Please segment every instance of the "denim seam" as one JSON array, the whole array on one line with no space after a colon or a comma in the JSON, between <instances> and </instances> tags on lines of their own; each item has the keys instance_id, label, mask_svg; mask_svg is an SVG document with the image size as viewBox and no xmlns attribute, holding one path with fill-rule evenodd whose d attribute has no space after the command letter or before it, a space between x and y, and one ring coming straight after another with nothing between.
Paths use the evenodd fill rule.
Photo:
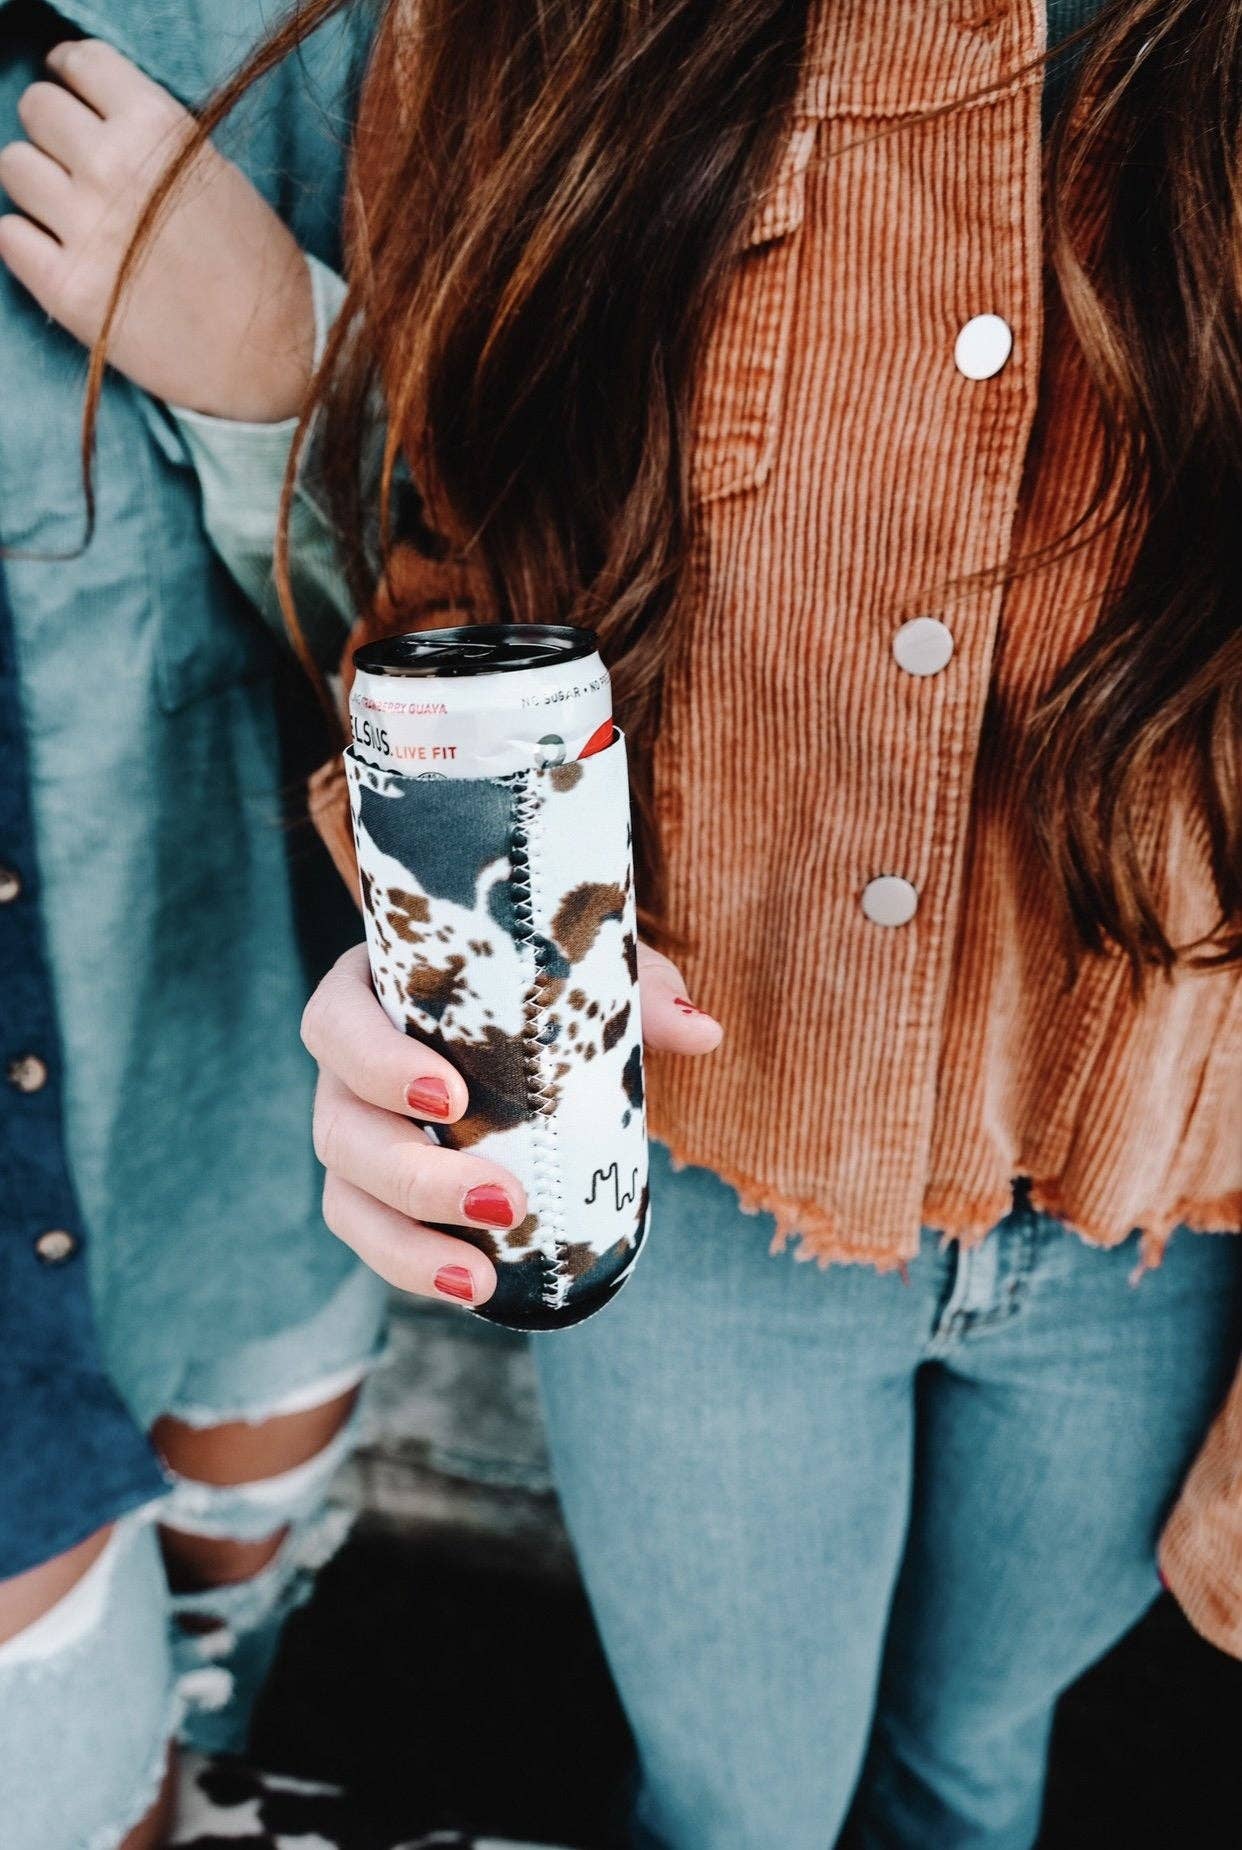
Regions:
<instances>
[{"instance_id":1,"label":"denim seam","mask_svg":"<svg viewBox=\"0 0 1242 1850\"><path fill-rule=\"evenodd\" d=\"M1041 1217L1025 1200L1015 1205L1007 1219L1012 1221L1016 1216L1016 1225L1011 1225L1009 1246L1013 1259L1009 1276L1000 1289L998 1299L989 1308L974 1310L958 1309L944 1322L957 1288L956 1279L938 1307L926 1348L928 1359L940 1359L955 1345L970 1338L976 1332L984 1333L1005 1325L1019 1314L1026 1300L1036 1261ZM989 1231L985 1238L999 1238L1003 1221ZM959 1264L966 1255L959 1251Z\"/></svg>"},{"instance_id":2,"label":"denim seam","mask_svg":"<svg viewBox=\"0 0 1242 1850\"><path fill-rule=\"evenodd\" d=\"M955 1332L963 1339L977 1331L985 1332L1005 1325L1019 1314L1026 1300L1034 1268L1037 1245L1037 1216L1027 1208L1013 1231L1013 1261L1009 1277L1001 1288L998 1300L988 1309L962 1313Z\"/></svg>"}]
</instances>

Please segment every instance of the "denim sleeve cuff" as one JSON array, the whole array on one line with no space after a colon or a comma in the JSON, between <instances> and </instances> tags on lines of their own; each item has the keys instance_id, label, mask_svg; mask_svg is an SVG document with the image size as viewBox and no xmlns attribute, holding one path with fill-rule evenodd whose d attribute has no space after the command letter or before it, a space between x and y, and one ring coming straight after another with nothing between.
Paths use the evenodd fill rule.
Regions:
<instances>
[{"instance_id":1,"label":"denim sleeve cuff","mask_svg":"<svg viewBox=\"0 0 1242 1850\"><path fill-rule=\"evenodd\" d=\"M216 418L183 407L163 406L198 477L206 533L238 585L280 638L287 640L284 619L271 575L284 480L299 419L262 423ZM289 559L301 630L313 655L326 669L335 669L352 620L352 604L338 558L336 527L313 490L315 433L313 424L301 453L289 524ZM315 360L317 364L346 295L346 285L335 273L308 255L315 321Z\"/></svg>"},{"instance_id":2,"label":"denim sleeve cuff","mask_svg":"<svg viewBox=\"0 0 1242 1850\"><path fill-rule=\"evenodd\" d=\"M244 508L251 509L255 527L273 528L291 445L299 423L297 416L271 423L219 418L171 403L166 407L180 429L206 494L226 490L236 519ZM330 332L346 298L347 286L340 276L308 252L305 256L311 283L315 333L312 365L319 366Z\"/></svg>"}]
</instances>

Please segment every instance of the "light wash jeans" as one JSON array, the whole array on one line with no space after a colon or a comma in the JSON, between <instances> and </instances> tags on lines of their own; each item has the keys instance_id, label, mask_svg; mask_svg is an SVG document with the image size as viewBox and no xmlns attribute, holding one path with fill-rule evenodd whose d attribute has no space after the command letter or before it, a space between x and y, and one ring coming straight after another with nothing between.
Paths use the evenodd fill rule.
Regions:
<instances>
[{"instance_id":1,"label":"light wash jeans","mask_svg":"<svg viewBox=\"0 0 1242 1850\"><path fill-rule=\"evenodd\" d=\"M677 1172L654 1150L652 1237L630 1286L602 1317L536 1345L559 1486L611 1666L638 1741L642 1780L633 1842L678 1850L831 1850L856 1797L857 1844L876 1850L1029 1850L1038 1831L1049 1728L1057 1695L1138 1618L1159 1590L1154 1550L1165 1513L1232 1376L1242 1338L1242 1239L1178 1232L1162 1265L1135 1282L1136 1242L1102 1253L1031 1209L1019 1189L1013 1211L970 1253L926 1237L907 1280L851 1265L827 1269L768 1254L772 1222L743 1214L728 1186L704 1170Z\"/></svg>"},{"instance_id":2,"label":"light wash jeans","mask_svg":"<svg viewBox=\"0 0 1242 1850\"><path fill-rule=\"evenodd\" d=\"M170 1475L167 1496L119 1520L103 1553L59 1605L0 1647L0 1850L113 1850L151 1806L162 1779L171 1735L204 1752L243 1751L253 1703L276 1651L283 1622L310 1594L316 1569L333 1553L349 1526L349 1512L328 1500L331 1479L357 1437L357 1415L307 1463L275 1477L232 1487L207 1486ZM169 1411L193 1425L264 1419L330 1399L366 1376L379 1353L387 1290L361 1267L350 1274L313 1320L239 1346L231 1356L188 1371ZM251 1579L190 1594L170 1595L157 1538L157 1523L203 1535L251 1539L289 1530L272 1563Z\"/></svg>"}]
</instances>

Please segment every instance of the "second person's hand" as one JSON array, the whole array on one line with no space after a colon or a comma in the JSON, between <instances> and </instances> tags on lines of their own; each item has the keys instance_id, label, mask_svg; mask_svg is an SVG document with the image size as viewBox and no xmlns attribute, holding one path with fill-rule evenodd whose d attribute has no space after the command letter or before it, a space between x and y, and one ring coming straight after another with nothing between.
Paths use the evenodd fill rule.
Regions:
<instances>
[{"instance_id":1,"label":"second person's hand","mask_svg":"<svg viewBox=\"0 0 1242 1850\"><path fill-rule=\"evenodd\" d=\"M494 1293L496 1279L492 1260L468 1242L427 1224L432 1221L497 1231L518 1224L527 1214L523 1186L503 1167L478 1156L437 1146L414 1119L447 1125L462 1117L467 1105L466 1083L449 1063L391 1025L373 994L365 945L343 955L309 1001L303 1022L303 1040L321 1068L315 1108L315 1144L326 1171L323 1212L329 1227L377 1273L403 1290L480 1306ZM722 1039L721 1024L689 1003L680 974L665 956L640 945L639 978L646 1044L658 1050L688 1054L711 1053Z\"/></svg>"}]
</instances>

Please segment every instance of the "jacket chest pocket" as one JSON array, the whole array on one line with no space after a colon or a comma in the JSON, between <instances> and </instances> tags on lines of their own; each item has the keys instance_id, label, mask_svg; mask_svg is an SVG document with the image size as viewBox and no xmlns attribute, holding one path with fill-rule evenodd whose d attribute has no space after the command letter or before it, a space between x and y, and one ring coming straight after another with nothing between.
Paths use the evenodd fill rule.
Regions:
<instances>
[{"instance_id":1,"label":"jacket chest pocket","mask_svg":"<svg viewBox=\"0 0 1242 1850\"><path fill-rule=\"evenodd\" d=\"M751 216L706 345L691 418L689 468L691 499L700 504L759 486L771 471L781 427L794 317L796 270L805 205L806 175L819 126L816 121L800 121L791 133L773 181Z\"/></svg>"}]
</instances>

